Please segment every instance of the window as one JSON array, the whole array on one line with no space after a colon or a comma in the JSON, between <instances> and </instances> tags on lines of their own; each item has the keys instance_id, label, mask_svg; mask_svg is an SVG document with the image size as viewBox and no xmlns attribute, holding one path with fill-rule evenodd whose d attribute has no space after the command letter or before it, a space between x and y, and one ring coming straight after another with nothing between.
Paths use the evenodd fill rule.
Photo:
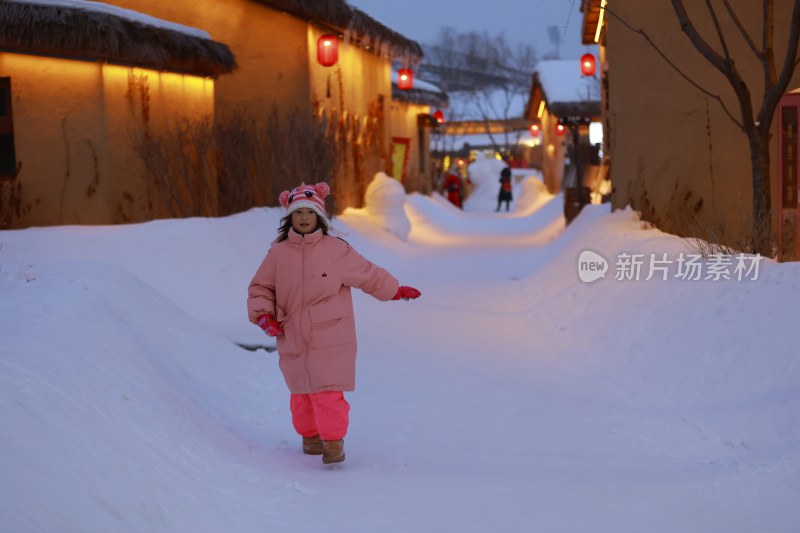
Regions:
<instances>
[{"instance_id":1,"label":"window","mask_svg":"<svg viewBox=\"0 0 800 533\"><path fill-rule=\"evenodd\" d=\"M11 104L11 85L9 77L0 77L0 177L14 177L17 172L17 166L14 142L13 120Z\"/></svg>"}]
</instances>

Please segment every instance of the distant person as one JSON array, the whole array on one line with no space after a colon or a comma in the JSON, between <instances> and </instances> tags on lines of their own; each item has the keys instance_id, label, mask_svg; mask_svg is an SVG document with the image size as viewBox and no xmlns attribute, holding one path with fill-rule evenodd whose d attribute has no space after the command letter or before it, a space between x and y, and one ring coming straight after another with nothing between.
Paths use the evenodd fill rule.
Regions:
<instances>
[{"instance_id":1,"label":"distant person","mask_svg":"<svg viewBox=\"0 0 800 533\"><path fill-rule=\"evenodd\" d=\"M510 211L510 203L513 199L511 175L511 171L509 167L504 167L501 172L499 181L500 183L500 187L498 195L498 202L496 212L500 212L501 204L505 201L506 207L506 211Z\"/></svg>"},{"instance_id":2,"label":"distant person","mask_svg":"<svg viewBox=\"0 0 800 533\"><path fill-rule=\"evenodd\" d=\"M460 209L463 209L463 196L462 198L463 183L459 175L452 171L445 177L444 187L447 193L448 200L454 205Z\"/></svg>"},{"instance_id":3,"label":"distant person","mask_svg":"<svg viewBox=\"0 0 800 533\"><path fill-rule=\"evenodd\" d=\"M329 193L329 186L323 182L312 186L303 184L280 194L280 203L286 210L275 239L249 285L247 304L249 320L263 329L266 334L276 338L280 369L290 392L290 409L294 428L302 437L302 449L305 454L321 456L324 464L344 462L343 440L348 428L350 407L342 392L355 390L356 334L351 288L357 288L382 301L418 298L421 292L411 287L401 286L389 272L365 259L344 240L328 235L329 224L324 208L324 199Z\"/></svg>"}]
</instances>

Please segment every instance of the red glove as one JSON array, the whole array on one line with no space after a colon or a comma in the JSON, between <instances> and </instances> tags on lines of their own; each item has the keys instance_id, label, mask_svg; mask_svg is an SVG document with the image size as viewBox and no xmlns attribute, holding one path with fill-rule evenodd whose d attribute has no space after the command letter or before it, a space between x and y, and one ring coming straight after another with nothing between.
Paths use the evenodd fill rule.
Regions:
<instances>
[{"instance_id":1,"label":"red glove","mask_svg":"<svg viewBox=\"0 0 800 533\"><path fill-rule=\"evenodd\" d=\"M279 322L273 318L272 314L266 314L258 317L257 319L257 323L264 331L267 335L273 337L284 334L284 331Z\"/></svg>"},{"instance_id":2,"label":"red glove","mask_svg":"<svg viewBox=\"0 0 800 533\"><path fill-rule=\"evenodd\" d=\"M420 291L412 287L408 286L400 286L396 294L391 300L397 300L402 299L406 300L415 299L421 295Z\"/></svg>"}]
</instances>

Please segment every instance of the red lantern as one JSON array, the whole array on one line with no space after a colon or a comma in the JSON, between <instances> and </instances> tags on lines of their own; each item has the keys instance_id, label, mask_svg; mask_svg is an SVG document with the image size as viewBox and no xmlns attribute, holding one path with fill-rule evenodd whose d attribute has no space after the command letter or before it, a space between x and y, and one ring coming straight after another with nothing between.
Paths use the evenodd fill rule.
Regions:
<instances>
[{"instance_id":1,"label":"red lantern","mask_svg":"<svg viewBox=\"0 0 800 533\"><path fill-rule=\"evenodd\" d=\"M335 65L338 60L338 38L334 35L323 35L318 40L317 57L318 61L322 66L327 67Z\"/></svg>"},{"instance_id":2,"label":"red lantern","mask_svg":"<svg viewBox=\"0 0 800 533\"><path fill-rule=\"evenodd\" d=\"M594 76L596 69L596 60L594 55L588 53L581 56L581 62L580 66L581 72L583 76Z\"/></svg>"},{"instance_id":3,"label":"red lantern","mask_svg":"<svg viewBox=\"0 0 800 533\"><path fill-rule=\"evenodd\" d=\"M561 136L565 135L566 131L566 127L562 124L561 123L557 123L555 129L555 131L556 135Z\"/></svg>"},{"instance_id":4,"label":"red lantern","mask_svg":"<svg viewBox=\"0 0 800 533\"><path fill-rule=\"evenodd\" d=\"M409 90L413 88L413 70L409 68L402 68L398 70L398 88L402 90Z\"/></svg>"},{"instance_id":5,"label":"red lantern","mask_svg":"<svg viewBox=\"0 0 800 533\"><path fill-rule=\"evenodd\" d=\"M445 122L445 118L444 114L440 109L439 111L438 109L434 112L433 117L438 124L442 124Z\"/></svg>"},{"instance_id":6,"label":"red lantern","mask_svg":"<svg viewBox=\"0 0 800 533\"><path fill-rule=\"evenodd\" d=\"M533 137L537 137L539 134L540 130L540 126L537 124L532 124L530 127L530 132Z\"/></svg>"}]
</instances>

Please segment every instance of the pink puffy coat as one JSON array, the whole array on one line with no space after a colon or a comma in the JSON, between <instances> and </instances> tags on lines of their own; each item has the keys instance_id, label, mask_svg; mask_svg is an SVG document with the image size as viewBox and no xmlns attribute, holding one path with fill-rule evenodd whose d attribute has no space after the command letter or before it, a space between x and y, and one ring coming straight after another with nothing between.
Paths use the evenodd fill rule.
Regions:
<instances>
[{"instance_id":1,"label":"pink puffy coat","mask_svg":"<svg viewBox=\"0 0 800 533\"><path fill-rule=\"evenodd\" d=\"M250 321L254 323L261 314L272 314L281 324L286 334L276 337L280 367L288 387L293 394L305 394L331 390L353 391L355 384L356 335L353 306L350 287L355 287L382 301L390 300L398 290L398 281L384 269L373 264L358 253L346 242L335 237L324 235L321 230L303 236L290 229L286 240L273 244L251 282L248 291L248 313Z\"/></svg>"}]
</instances>

